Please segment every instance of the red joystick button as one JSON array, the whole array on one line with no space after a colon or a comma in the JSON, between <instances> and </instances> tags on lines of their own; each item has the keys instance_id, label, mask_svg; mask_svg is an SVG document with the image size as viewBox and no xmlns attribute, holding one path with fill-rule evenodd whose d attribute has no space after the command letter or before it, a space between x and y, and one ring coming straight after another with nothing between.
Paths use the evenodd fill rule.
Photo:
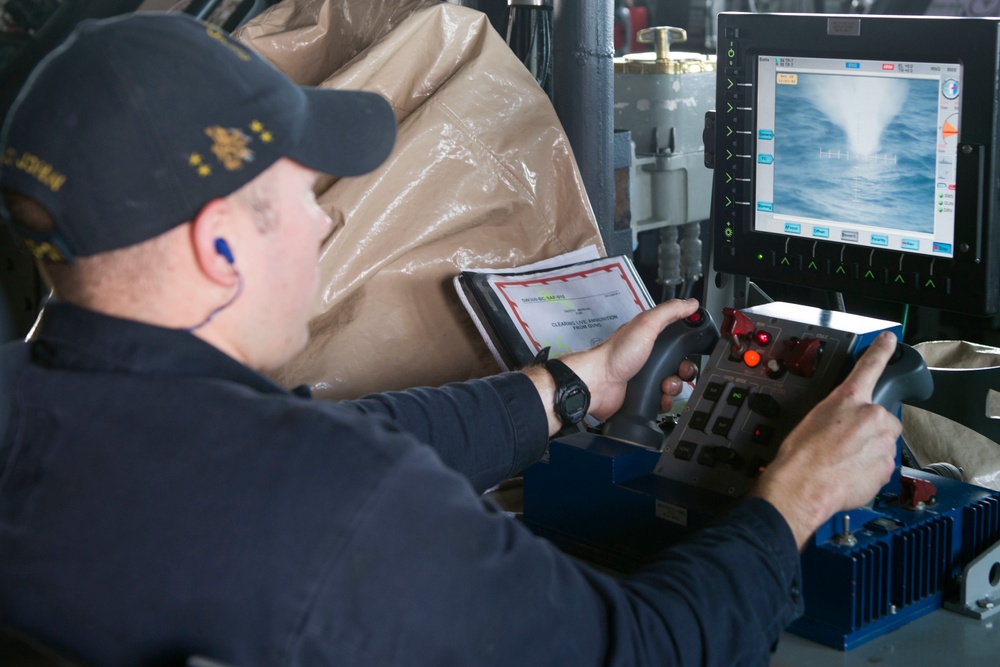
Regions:
<instances>
[{"instance_id":1,"label":"red joystick button","mask_svg":"<svg viewBox=\"0 0 1000 667\"><path fill-rule=\"evenodd\" d=\"M689 327L693 328L701 326L708 320L707 312L704 309L700 308L684 319L683 322Z\"/></svg>"}]
</instances>

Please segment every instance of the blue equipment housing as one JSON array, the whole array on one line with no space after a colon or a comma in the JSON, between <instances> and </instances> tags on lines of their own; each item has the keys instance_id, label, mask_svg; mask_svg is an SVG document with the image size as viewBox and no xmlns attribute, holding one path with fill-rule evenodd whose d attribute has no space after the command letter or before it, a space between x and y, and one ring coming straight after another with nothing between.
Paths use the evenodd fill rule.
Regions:
<instances>
[{"instance_id":1,"label":"blue equipment housing","mask_svg":"<svg viewBox=\"0 0 1000 667\"><path fill-rule=\"evenodd\" d=\"M898 324L787 304L771 304L738 311L727 308L721 334L695 388L676 426L651 446L647 433L632 432L641 443L597 433L575 433L552 440L547 457L524 472L524 521L531 529L568 552L617 571L631 571L725 511L746 494L787 433L844 376L855 358L884 329L898 329ZM1000 493L923 471L897 466L897 472L869 507L835 515L819 529L802 555L805 614L789 628L793 633L838 649L848 650L941 607L947 597L955 595L961 569L1000 538ZM899 362L889 365L874 393L876 401L895 411L901 401L927 399L930 373L911 347ZM651 360L658 368L675 367L692 349L668 349L675 358ZM650 421L650 414L620 414L628 426ZM761 359L751 367L744 356L750 349ZM705 338L696 341L704 353ZM606 431L622 433L613 425Z\"/></svg>"}]
</instances>

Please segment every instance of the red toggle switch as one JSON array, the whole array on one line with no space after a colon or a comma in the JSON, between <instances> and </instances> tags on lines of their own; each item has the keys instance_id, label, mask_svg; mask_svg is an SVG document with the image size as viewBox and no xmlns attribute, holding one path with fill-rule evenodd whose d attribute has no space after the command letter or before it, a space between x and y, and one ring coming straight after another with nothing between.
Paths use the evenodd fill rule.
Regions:
<instances>
[{"instance_id":1,"label":"red toggle switch","mask_svg":"<svg viewBox=\"0 0 1000 667\"><path fill-rule=\"evenodd\" d=\"M934 484L926 480L904 476L900 477L901 485L900 504L905 507L912 508L917 508L923 505L931 504L935 497L937 489Z\"/></svg>"},{"instance_id":2,"label":"red toggle switch","mask_svg":"<svg viewBox=\"0 0 1000 667\"><path fill-rule=\"evenodd\" d=\"M753 321L747 316L741 312L731 307L723 307L723 321L720 334L724 337L735 336L742 338L748 338L753 335L755 328Z\"/></svg>"},{"instance_id":3,"label":"red toggle switch","mask_svg":"<svg viewBox=\"0 0 1000 667\"><path fill-rule=\"evenodd\" d=\"M748 347L748 343L755 331L754 323L748 316L731 307L723 307L723 324L720 332L722 336L731 340L732 344L730 355L731 359L736 360L741 359Z\"/></svg>"},{"instance_id":4,"label":"red toggle switch","mask_svg":"<svg viewBox=\"0 0 1000 667\"><path fill-rule=\"evenodd\" d=\"M787 370L802 377L811 378L814 374L820 357L822 353L823 345L819 339L811 338L812 339L790 340L791 348L784 359L784 364Z\"/></svg>"}]
</instances>

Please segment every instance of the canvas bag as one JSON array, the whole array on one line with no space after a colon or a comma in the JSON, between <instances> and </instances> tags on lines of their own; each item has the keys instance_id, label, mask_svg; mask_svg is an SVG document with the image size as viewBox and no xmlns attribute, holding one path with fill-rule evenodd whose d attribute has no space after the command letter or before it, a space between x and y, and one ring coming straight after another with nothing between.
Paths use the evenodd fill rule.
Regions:
<instances>
[{"instance_id":1,"label":"canvas bag","mask_svg":"<svg viewBox=\"0 0 1000 667\"><path fill-rule=\"evenodd\" d=\"M318 398L353 398L371 392L443 383L491 374L499 369L455 293L451 280L462 268L518 266L591 244L604 248L570 145L547 96L481 13L456 5L428 1L286 0L251 21L235 35L301 84L376 91L392 102L399 124L397 143L388 160L373 173L358 178L332 179L321 184L320 205L342 228L324 247L320 259L321 283L308 347L273 376L285 386L308 384Z\"/></svg>"},{"instance_id":2,"label":"canvas bag","mask_svg":"<svg viewBox=\"0 0 1000 667\"><path fill-rule=\"evenodd\" d=\"M943 461L962 468L966 482L1000 491L1000 444L970 428L969 423L983 430L994 428L990 417L1000 416L1000 403L992 390L986 389L987 384L1000 387L1000 382L992 382L994 378L1000 381L1000 349L962 341L933 341L915 345L936 377L935 392L927 407L958 417L943 401L958 396L960 402L954 406L966 414L963 424L928 409L905 405L902 411L903 437L921 466ZM949 374L947 378L940 375L938 369Z\"/></svg>"}]
</instances>

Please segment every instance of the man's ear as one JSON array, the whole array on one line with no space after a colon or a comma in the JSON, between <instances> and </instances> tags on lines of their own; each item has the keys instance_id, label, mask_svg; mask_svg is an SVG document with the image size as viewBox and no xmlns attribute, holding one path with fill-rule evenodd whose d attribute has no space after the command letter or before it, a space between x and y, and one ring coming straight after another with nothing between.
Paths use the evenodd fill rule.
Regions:
<instances>
[{"instance_id":1,"label":"man's ear","mask_svg":"<svg viewBox=\"0 0 1000 667\"><path fill-rule=\"evenodd\" d=\"M234 213L232 203L223 198L212 200L201 209L192 221L190 229L191 240L195 261L202 272L209 280L224 285L234 284L238 278L233 268L236 252L232 233L226 234L233 231L232 219Z\"/></svg>"}]
</instances>

